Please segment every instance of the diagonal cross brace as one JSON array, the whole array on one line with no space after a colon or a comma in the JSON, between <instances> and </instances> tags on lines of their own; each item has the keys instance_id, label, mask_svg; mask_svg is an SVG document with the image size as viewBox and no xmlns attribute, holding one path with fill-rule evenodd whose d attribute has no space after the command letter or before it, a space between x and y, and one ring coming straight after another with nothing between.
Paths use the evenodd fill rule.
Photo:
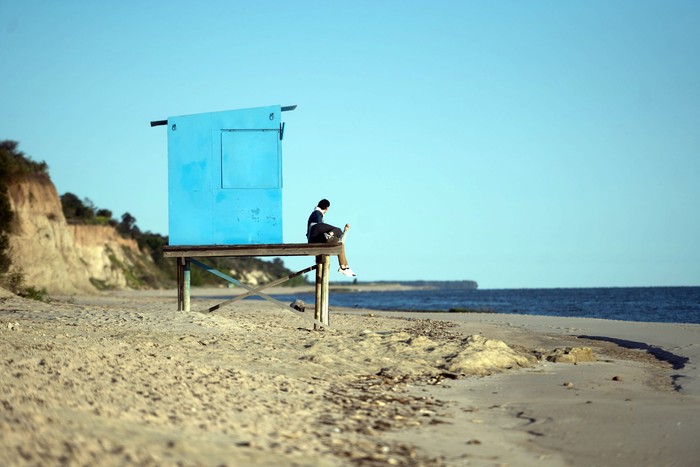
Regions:
<instances>
[{"instance_id":1,"label":"diagonal cross brace","mask_svg":"<svg viewBox=\"0 0 700 467\"><path fill-rule=\"evenodd\" d=\"M255 289L251 289L247 292L227 300L208 309L207 312L213 312L221 307L257 294L264 289L280 284L300 275L305 274L317 268L317 266L315 265L310 267L263 285ZM280 303L279 301L275 300L276 302Z\"/></svg>"},{"instance_id":2,"label":"diagonal cross brace","mask_svg":"<svg viewBox=\"0 0 700 467\"><path fill-rule=\"evenodd\" d=\"M260 291L264 289L283 282L292 278L310 271L316 269L316 265L310 267L298 272L257 288L249 286L205 264L191 258L188 260L208 272L249 291L244 296L236 297L207 310L211 312L223 305L249 296L256 295L300 316L306 319L309 319L315 323L319 324L328 330L330 326L322 323L321 321L311 317L294 309L280 301Z\"/></svg>"}]
</instances>

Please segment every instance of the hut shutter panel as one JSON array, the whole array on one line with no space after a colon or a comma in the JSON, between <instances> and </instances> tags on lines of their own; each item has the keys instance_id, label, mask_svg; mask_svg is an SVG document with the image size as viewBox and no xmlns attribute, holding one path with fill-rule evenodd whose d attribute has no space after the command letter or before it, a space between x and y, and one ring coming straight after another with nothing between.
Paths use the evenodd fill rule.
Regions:
<instances>
[{"instance_id":1,"label":"hut shutter panel","mask_svg":"<svg viewBox=\"0 0 700 467\"><path fill-rule=\"evenodd\" d=\"M279 147L279 130L222 130L221 135L221 187L225 189L278 189L282 187L281 164Z\"/></svg>"}]
</instances>

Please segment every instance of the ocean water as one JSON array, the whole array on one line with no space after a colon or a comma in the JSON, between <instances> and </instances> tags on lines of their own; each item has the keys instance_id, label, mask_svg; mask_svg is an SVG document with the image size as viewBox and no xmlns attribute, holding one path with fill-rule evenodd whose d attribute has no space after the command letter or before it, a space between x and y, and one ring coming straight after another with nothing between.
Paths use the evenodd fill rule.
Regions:
<instances>
[{"instance_id":1,"label":"ocean water","mask_svg":"<svg viewBox=\"0 0 700 467\"><path fill-rule=\"evenodd\" d=\"M330 291L330 306L382 310L411 311L447 311L451 309L472 309L484 311L533 315L598 318L631 321L678 323L700 323L700 287L651 287L647 288L580 288L560 289L424 290L389 292L344 292ZM314 295L306 293L275 296L279 300L290 303L297 298L309 304L314 303Z\"/></svg>"}]
</instances>

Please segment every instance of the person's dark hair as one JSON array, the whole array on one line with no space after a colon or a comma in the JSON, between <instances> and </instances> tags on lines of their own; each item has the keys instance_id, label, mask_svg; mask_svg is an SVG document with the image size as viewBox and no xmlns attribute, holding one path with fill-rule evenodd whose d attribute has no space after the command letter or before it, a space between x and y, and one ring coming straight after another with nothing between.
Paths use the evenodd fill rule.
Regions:
<instances>
[{"instance_id":1,"label":"person's dark hair","mask_svg":"<svg viewBox=\"0 0 700 467\"><path fill-rule=\"evenodd\" d=\"M327 199L323 199L321 200L320 200L317 206L321 209L323 210L327 209L330 205L330 203Z\"/></svg>"}]
</instances>

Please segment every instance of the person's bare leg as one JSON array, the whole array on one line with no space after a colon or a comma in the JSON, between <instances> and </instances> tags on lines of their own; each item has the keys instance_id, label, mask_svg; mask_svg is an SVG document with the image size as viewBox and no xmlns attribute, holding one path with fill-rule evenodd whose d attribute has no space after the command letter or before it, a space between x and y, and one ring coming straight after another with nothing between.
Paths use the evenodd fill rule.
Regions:
<instances>
[{"instance_id":1,"label":"person's bare leg","mask_svg":"<svg viewBox=\"0 0 700 467\"><path fill-rule=\"evenodd\" d=\"M342 245L341 246L341 251L338 256L339 265L342 269L348 267L348 262L346 257L344 244Z\"/></svg>"},{"instance_id":2,"label":"person's bare leg","mask_svg":"<svg viewBox=\"0 0 700 467\"><path fill-rule=\"evenodd\" d=\"M356 275L349 266L345 252L345 248L344 244L346 237L347 232L351 226L348 224L346 224L342 234L341 241L341 251L339 255L338 254L339 267L340 265L339 272L348 277L355 277Z\"/></svg>"}]
</instances>

